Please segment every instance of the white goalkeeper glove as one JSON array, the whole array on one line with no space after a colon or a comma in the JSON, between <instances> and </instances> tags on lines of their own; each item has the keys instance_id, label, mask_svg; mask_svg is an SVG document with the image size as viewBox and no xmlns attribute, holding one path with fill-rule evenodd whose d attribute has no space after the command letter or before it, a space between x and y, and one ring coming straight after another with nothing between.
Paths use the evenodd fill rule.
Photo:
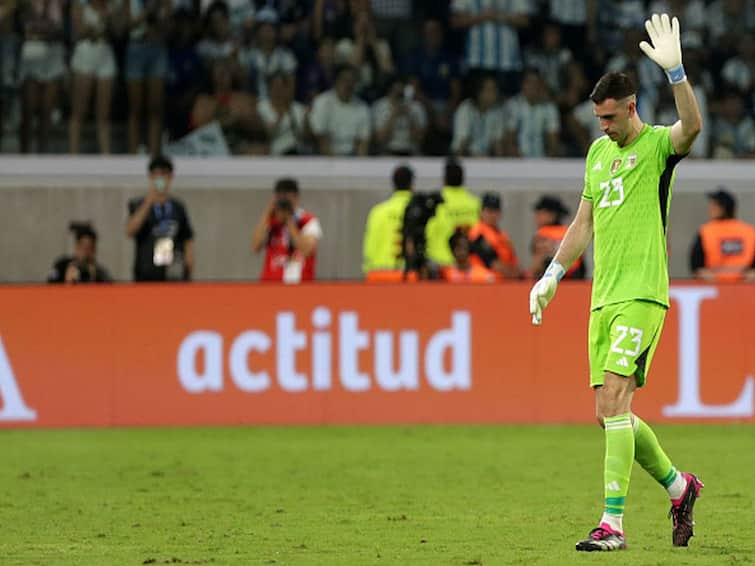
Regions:
<instances>
[{"instance_id":1,"label":"white goalkeeper glove","mask_svg":"<svg viewBox=\"0 0 755 566\"><path fill-rule=\"evenodd\" d=\"M645 21L645 26L652 45L643 40L639 45L640 49L652 60L664 69L671 84L681 83L687 79L682 62L679 20L675 17L670 20L668 14L653 14L651 18Z\"/></svg>"},{"instance_id":2,"label":"white goalkeeper glove","mask_svg":"<svg viewBox=\"0 0 755 566\"><path fill-rule=\"evenodd\" d=\"M533 287L530 293L530 313L532 316L532 324L536 325L540 325L542 321L542 312L552 299L556 293L557 285L565 274L565 270L561 264L553 260L542 277Z\"/></svg>"}]
</instances>

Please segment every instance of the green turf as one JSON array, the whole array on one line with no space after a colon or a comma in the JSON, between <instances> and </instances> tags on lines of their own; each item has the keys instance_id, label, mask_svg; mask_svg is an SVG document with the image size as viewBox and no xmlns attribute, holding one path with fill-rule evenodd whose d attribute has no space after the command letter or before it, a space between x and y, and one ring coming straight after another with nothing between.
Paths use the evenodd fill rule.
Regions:
<instances>
[{"instance_id":1,"label":"green turf","mask_svg":"<svg viewBox=\"0 0 755 566\"><path fill-rule=\"evenodd\" d=\"M687 549L672 549L665 493L636 466L625 512L629 551L604 555L575 553L573 543L595 525L601 510L602 432L593 427L353 427L124 430L80 431L0 431L0 564L27 565L235 564L412 565L576 564L689 565L752 564L755 560L755 511L753 501L755 471L755 426L657 427L658 435L679 467L698 473L707 486L696 510L697 534Z\"/></svg>"}]
</instances>

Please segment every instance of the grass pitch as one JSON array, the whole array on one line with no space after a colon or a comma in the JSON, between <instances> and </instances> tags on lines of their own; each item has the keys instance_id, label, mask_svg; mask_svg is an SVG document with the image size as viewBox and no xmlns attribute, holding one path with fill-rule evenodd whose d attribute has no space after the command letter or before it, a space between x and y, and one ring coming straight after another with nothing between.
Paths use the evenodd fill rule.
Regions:
<instances>
[{"instance_id":1,"label":"grass pitch","mask_svg":"<svg viewBox=\"0 0 755 566\"><path fill-rule=\"evenodd\" d=\"M383 565L607 564L656 565L751 564L755 562L755 426L656 426L659 437L678 467L698 473L707 486L696 508L697 532L689 548L673 549L666 494L636 465L625 520L629 550L611 555L575 553L574 543L594 527L602 509L602 433L595 427L507 427L489 426L148 429L84 431L0 431L0 565L264 564Z\"/></svg>"}]
</instances>

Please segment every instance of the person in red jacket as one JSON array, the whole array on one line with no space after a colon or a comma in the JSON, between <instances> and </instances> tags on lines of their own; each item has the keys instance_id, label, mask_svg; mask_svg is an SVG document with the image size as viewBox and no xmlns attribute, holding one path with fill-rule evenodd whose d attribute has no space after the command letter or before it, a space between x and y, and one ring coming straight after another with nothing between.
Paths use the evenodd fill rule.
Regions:
<instances>
[{"instance_id":1,"label":"person in red jacket","mask_svg":"<svg viewBox=\"0 0 755 566\"><path fill-rule=\"evenodd\" d=\"M261 281L272 282L296 283L315 280L315 270L317 245L322 236L322 231L319 220L313 214L298 207L299 186L296 180L289 178L277 180L274 190L274 196L264 211L252 235L251 248L256 253L266 249Z\"/></svg>"},{"instance_id":2,"label":"person in red jacket","mask_svg":"<svg viewBox=\"0 0 755 566\"><path fill-rule=\"evenodd\" d=\"M707 195L710 200L709 213L709 221L701 227L691 249L690 266L695 278L707 281L755 281L755 227L736 218L736 201L733 195L721 187Z\"/></svg>"}]
</instances>

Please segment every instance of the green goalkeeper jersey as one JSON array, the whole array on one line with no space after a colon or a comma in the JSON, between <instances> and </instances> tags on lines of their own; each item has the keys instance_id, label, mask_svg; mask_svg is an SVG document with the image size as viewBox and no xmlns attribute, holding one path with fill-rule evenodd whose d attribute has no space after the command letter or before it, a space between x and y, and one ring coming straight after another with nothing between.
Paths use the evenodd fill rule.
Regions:
<instances>
[{"instance_id":1,"label":"green goalkeeper jersey","mask_svg":"<svg viewBox=\"0 0 755 566\"><path fill-rule=\"evenodd\" d=\"M675 155L670 136L670 127L644 125L636 139L626 147L620 147L606 135L598 139L590 147L586 160L583 198L593 203L594 241L594 271L591 306L593 310L609 304L632 300L649 300L669 307L669 287L666 233L675 166L684 156Z\"/></svg>"}]
</instances>

